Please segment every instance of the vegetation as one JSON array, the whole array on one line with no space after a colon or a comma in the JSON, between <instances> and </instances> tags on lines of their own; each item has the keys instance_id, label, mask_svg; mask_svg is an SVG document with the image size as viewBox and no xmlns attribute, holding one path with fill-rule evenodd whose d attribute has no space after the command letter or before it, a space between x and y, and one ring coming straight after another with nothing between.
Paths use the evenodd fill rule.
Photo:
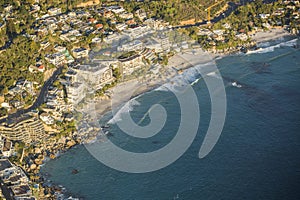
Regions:
<instances>
[{"instance_id":1,"label":"vegetation","mask_svg":"<svg viewBox=\"0 0 300 200\"><path fill-rule=\"evenodd\" d=\"M100 97L98 96L103 96L107 90L113 87L120 81L121 77L121 73L119 68L113 68L113 75L115 79L111 84L107 84L105 85L100 89L95 92L95 96Z\"/></svg>"},{"instance_id":2,"label":"vegetation","mask_svg":"<svg viewBox=\"0 0 300 200\"><path fill-rule=\"evenodd\" d=\"M70 122L62 121L64 122L56 121L56 123L57 129L61 131L58 134L57 132L56 138L60 138L66 136L67 136L71 133L75 132L76 130L76 124L74 120Z\"/></svg>"},{"instance_id":3,"label":"vegetation","mask_svg":"<svg viewBox=\"0 0 300 200\"><path fill-rule=\"evenodd\" d=\"M28 71L28 68L31 64L34 65L37 58L42 54L38 53L39 47L35 42L23 36L18 36L13 40L13 44L5 51L0 54L0 94L2 94L15 84L16 81L22 78L27 80L36 82L41 83L43 82L43 73L37 73L33 74Z\"/></svg>"},{"instance_id":4,"label":"vegetation","mask_svg":"<svg viewBox=\"0 0 300 200\"><path fill-rule=\"evenodd\" d=\"M147 17L152 17L165 20L166 21L173 25L176 25L182 21L193 19L196 21L202 20L206 18L207 14L205 9L209 6L216 2L213 0L163 0L161 1L146 1L140 2L132 1L124 3L124 7L130 12L133 12L139 9L145 10L149 16Z\"/></svg>"}]
</instances>

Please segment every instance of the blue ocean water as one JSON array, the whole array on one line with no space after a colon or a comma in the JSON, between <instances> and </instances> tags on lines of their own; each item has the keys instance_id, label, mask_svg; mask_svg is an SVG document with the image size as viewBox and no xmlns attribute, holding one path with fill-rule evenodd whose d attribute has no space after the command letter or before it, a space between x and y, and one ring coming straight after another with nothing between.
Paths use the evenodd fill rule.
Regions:
<instances>
[{"instance_id":1,"label":"blue ocean water","mask_svg":"<svg viewBox=\"0 0 300 200\"><path fill-rule=\"evenodd\" d=\"M211 152L203 159L198 159L198 153L209 124L210 116L210 100L208 91L204 82L200 80L194 84L193 88L197 95L201 112L201 119L197 136L187 152L175 162L166 168L153 172L141 174L133 174L117 171L106 166L98 161L82 146L77 146L58 158L50 161L42 168L42 172L48 172L50 181L65 186L69 192L85 199L96 200L100 199L109 200L165 200L182 199L186 200L249 199L300 199L300 74L300 51L289 45L277 45L276 48L270 47L265 48L263 52L244 55L229 56L216 61L226 86L227 104L227 115L225 125L219 141ZM180 119L180 112L176 98L171 92L161 91L153 91L145 94L136 99L139 103L131 112L132 118L143 125L149 123L149 118L139 121L152 104L159 103L164 106L168 113L166 125L160 133L148 139L138 139L127 136L117 126L112 125L110 130L114 135L109 139L117 145L129 151L138 152L147 152L161 148L170 142L177 130ZM99 121L104 124L112 117L108 115ZM240 88L231 86L234 80L243 86ZM71 173L74 168L80 172L76 174Z\"/></svg>"}]
</instances>

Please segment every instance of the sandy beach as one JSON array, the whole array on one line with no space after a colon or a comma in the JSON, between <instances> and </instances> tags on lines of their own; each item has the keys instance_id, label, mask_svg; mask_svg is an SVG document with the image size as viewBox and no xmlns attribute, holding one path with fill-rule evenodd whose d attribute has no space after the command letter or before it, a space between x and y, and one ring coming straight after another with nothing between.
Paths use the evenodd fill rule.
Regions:
<instances>
[{"instance_id":1,"label":"sandy beach","mask_svg":"<svg viewBox=\"0 0 300 200\"><path fill-rule=\"evenodd\" d=\"M272 28L271 30L258 32L251 36L252 40L258 43L265 42L271 40L275 40L280 38L285 37L290 35L290 33L282 28Z\"/></svg>"},{"instance_id":2,"label":"sandy beach","mask_svg":"<svg viewBox=\"0 0 300 200\"><path fill-rule=\"evenodd\" d=\"M215 57L220 56L215 54L211 54L200 49L187 50L189 51L179 53L170 58L167 66L161 67L156 74L149 74L141 78L123 82L108 91L111 97L101 99L95 102L95 112L98 119L113 109L115 112L122 105L131 99L148 91L150 91L166 83L171 81L171 79L180 74L183 70L187 69L196 65L203 64L213 61Z\"/></svg>"}]
</instances>

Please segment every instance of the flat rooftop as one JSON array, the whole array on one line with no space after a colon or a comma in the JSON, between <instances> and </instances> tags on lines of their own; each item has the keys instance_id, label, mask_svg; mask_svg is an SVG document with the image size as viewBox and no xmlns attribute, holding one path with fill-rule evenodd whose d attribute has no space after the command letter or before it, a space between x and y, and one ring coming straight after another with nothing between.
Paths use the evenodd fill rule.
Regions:
<instances>
[{"instance_id":1,"label":"flat rooftop","mask_svg":"<svg viewBox=\"0 0 300 200\"><path fill-rule=\"evenodd\" d=\"M7 168L13 167L10 161L6 159L0 159L0 171L1 171Z\"/></svg>"}]
</instances>

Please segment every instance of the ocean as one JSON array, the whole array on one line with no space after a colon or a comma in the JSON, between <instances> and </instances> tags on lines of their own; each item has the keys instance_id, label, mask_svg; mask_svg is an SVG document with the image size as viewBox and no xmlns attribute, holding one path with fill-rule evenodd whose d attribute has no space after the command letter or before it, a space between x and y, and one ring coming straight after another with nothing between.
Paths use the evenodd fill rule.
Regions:
<instances>
[{"instance_id":1,"label":"ocean","mask_svg":"<svg viewBox=\"0 0 300 200\"><path fill-rule=\"evenodd\" d=\"M58 185L62 185L74 196L90 200L165 200L182 199L186 200L253 199L284 199L293 200L300 199L300 71L300 51L292 46L299 41L289 39L287 41L275 41L262 44L263 49L245 54L227 56L216 61L217 66L223 78L226 92L227 104L227 112L226 119L222 133L218 141L212 150L206 157L199 159L198 154L209 124L211 113L211 104L209 92L205 83L199 74L190 74L186 78L192 85L198 100L201 115L197 134L191 145L183 155L173 163L161 169L146 173L130 173L118 171L103 164L93 157L83 145L76 146L54 160L49 161L42 168L42 173L47 173L50 181ZM112 134L109 138L114 144L128 151L143 153L164 148L174 137L179 126L181 113L178 100L172 92L160 88L146 93L134 99L128 108L133 120L142 126L147 125L150 121L149 116L145 115L151 106L158 103L164 107L167 113L167 118L164 126L158 134L147 139L135 138L124 134L115 123L111 124L109 130ZM101 125L111 121L112 115L108 114L99 120ZM72 169L77 169L79 173L72 175ZM232 85L234 81L242 87ZM101 145L101 142L90 145Z\"/></svg>"}]
</instances>

